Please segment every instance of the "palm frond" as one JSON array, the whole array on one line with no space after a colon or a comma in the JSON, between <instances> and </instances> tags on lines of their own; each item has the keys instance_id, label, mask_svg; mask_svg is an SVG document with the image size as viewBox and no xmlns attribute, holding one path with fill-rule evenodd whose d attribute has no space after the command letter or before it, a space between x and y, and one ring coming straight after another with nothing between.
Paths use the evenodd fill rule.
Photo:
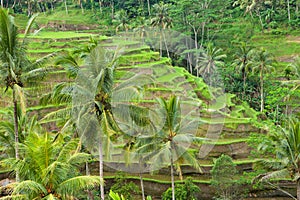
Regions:
<instances>
[{"instance_id":1,"label":"palm frond","mask_svg":"<svg viewBox=\"0 0 300 200\"><path fill-rule=\"evenodd\" d=\"M32 26L33 25L36 18L37 18L38 14L34 14L28 21L26 26L23 40L23 44L24 44L26 39L27 39L27 37L30 32L30 30Z\"/></svg>"},{"instance_id":2,"label":"palm frond","mask_svg":"<svg viewBox=\"0 0 300 200\"><path fill-rule=\"evenodd\" d=\"M31 180L25 180L27 181L23 181L17 184L17 186L15 187L13 192L12 195L23 194L25 194L31 197L36 197L40 195L40 194L44 194L44 195L48 193L46 188L42 185L41 184Z\"/></svg>"},{"instance_id":3,"label":"palm frond","mask_svg":"<svg viewBox=\"0 0 300 200\"><path fill-rule=\"evenodd\" d=\"M83 190L89 190L94 188L95 187L100 186L100 184L103 184L103 180L101 180L99 176L79 176L67 180L61 183L58 187L57 192L61 194L64 198L65 197L69 195L73 195L77 193L78 191Z\"/></svg>"},{"instance_id":4,"label":"palm frond","mask_svg":"<svg viewBox=\"0 0 300 200\"><path fill-rule=\"evenodd\" d=\"M54 71L55 67L50 66L49 68L48 66L46 67L35 68L32 70L22 74L22 79L28 82L40 80L42 80L49 72Z\"/></svg>"},{"instance_id":5,"label":"palm frond","mask_svg":"<svg viewBox=\"0 0 300 200\"><path fill-rule=\"evenodd\" d=\"M282 179L289 178L290 176L289 171L287 169L284 169L276 171L266 173L261 175L255 178L258 179L260 181L265 181L275 179Z\"/></svg>"},{"instance_id":6,"label":"palm frond","mask_svg":"<svg viewBox=\"0 0 300 200\"><path fill-rule=\"evenodd\" d=\"M50 112L43 117L40 121L40 123L46 123L52 121L57 121L62 119L66 119L70 117L71 116L72 108L73 107L69 106L65 108L64 108L51 112Z\"/></svg>"},{"instance_id":7,"label":"palm frond","mask_svg":"<svg viewBox=\"0 0 300 200\"><path fill-rule=\"evenodd\" d=\"M57 198L52 194L50 194L48 195L41 200L58 200L58 198Z\"/></svg>"},{"instance_id":8,"label":"palm frond","mask_svg":"<svg viewBox=\"0 0 300 200\"><path fill-rule=\"evenodd\" d=\"M57 158L57 161L62 162L67 161L71 155L71 153L75 151L78 145L79 141L78 139L73 139L70 141L65 145L63 147L60 151L60 152Z\"/></svg>"},{"instance_id":9,"label":"palm frond","mask_svg":"<svg viewBox=\"0 0 300 200\"><path fill-rule=\"evenodd\" d=\"M66 161L72 165L78 165L84 163L90 159L91 155L86 153L78 153L74 154L71 156L70 157L70 158Z\"/></svg>"}]
</instances>

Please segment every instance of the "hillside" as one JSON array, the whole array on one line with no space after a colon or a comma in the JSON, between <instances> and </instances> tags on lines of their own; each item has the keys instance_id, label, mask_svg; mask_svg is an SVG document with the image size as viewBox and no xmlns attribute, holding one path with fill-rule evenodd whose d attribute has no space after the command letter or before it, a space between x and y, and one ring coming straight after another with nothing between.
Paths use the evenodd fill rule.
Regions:
<instances>
[{"instance_id":1,"label":"hillside","mask_svg":"<svg viewBox=\"0 0 300 200\"><path fill-rule=\"evenodd\" d=\"M299 32L291 27L286 28L283 21L277 28L269 26L262 30L240 17L235 21L230 17L216 22L215 26L209 22L207 30L195 37L195 32L185 32L182 25L175 25L173 29L166 28L162 34L160 28L153 30L153 22L142 26L130 15L130 23L135 24L135 28L128 30L124 17L120 27L117 21L121 14L121 8L111 22L109 16L101 18L98 12L84 7L87 3L80 9L69 2L68 15L62 5L53 12L40 14L27 41L27 55L32 62L50 54L54 57L48 64L53 67L39 84L34 86L25 84L24 91L27 106L26 111L28 116L36 115L41 124L51 133L59 133L65 129L65 121L71 117L68 109L72 108L72 104L63 101L57 102L51 100L59 84L64 83L71 85L81 80L70 73L71 66L55 63L55 59L65 55L73 55L80 72L85 70L88 63L86 59L94 47L98 45L109 51L115 51L119 56L116 69L113 75L112 105L115 109L114 117L124 132L128 131L128 135L115 139L109 152L112 156L104 159L104 177L106 181L106 193L113 184L118 171L125 171L127 180L138 184L139 174L137 170L139 163L135 158L129 166L126 159L126 146L130 140L127 136L134 136L135 132L143 131L145 127L135 124L131 118L125 119L116 112L120 99L119 93L124 85L135 85L141 93L139 98L126 99L125 104L137 106L148 109L157 109L157 98L168 99L174 95L181 99L181 112L186 115L183 124L195 121L200 122L195 126L189 127L184 131L205 139L201 145L186 144L186 151L191 152L198 160L202 169L201 173L185 162L180 163L183 177L191 176L195 184L199 186L202 192L196 195L200 199L212 199L216 191L211 188L211 171L215 160L223 154L230 155L238 171L237 180L245 184L244 179L248 181L261 172L257 168L261 161L274 156L270 149L275 151L272 145L264 152L257 152L255 148L262 142L270 142L278 124L284 125L285 118L299 114L299 106L300 92L298 86L299 80L297 68L297 59L300 55ZM257 61L250 63L245 86L242 75L246 71L238 69L235 63L238 58L238 50L244 41L256 52L267 52L272 54L272 63L273 71L265 72L263 79L255 71L255 66L260 66ZM150 195L155 199L160 199L162 193L171 186L169 163L161 163L160 167L152 169L152 162L144 164L145 195ZM11 101L12 91L8 90L0 95L0 117L4 122L12 113L13 102ZM88 164L91 175L98 175L99 165L98 153L93 152L93 157ZM201 66L205 65L205 56L214 61L215 71L207 76ZM267 188L261 193L248 185L250 191L262 196L279 196L284 194ZM25 15L16 15L16 21L23 34L26 20ZM265 105L261 111L261 89L259 84L262 79L265 83L263 97ZM150 117L158 130L163 120L155 115ZM68 127L69 134L65 140L77 134L72 128ZM181 183L179 177L180 173L176 171L175 181ZM109 15L109 5L104 5L105 14ZM171 10L171 16L175 16L178 10ZM56 112L64 111L68 110L66 116ZM284 182L292 191L294 186ZM197 23L193 21L191 26L195 28ZM134 11L125 11L133 16ZM242 12L234 10L233 15ZM60 94L67 94L62 89ZM9 170L3 169L4 175ZM170 1L173 6L177 3Z\"/></svg>"}]
</instances>

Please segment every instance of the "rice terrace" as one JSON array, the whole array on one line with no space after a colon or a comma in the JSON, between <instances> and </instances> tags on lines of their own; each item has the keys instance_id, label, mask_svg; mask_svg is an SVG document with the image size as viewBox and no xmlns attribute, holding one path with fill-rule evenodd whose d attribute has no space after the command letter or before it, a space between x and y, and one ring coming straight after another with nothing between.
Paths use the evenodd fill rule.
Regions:
<instances>
[{"instance_id":1,"label":"rice terrace","mask_svg":"<svg viewBox=\"0 0 300 200\"><path fill-rule=\"evenodd\" d=\"M277 1L247 0L141 0L137 1L131 0L1 0L0 13L0 199L51 200L225 200L273 200L300 199L300 16L300 0Z\"/></svg>"}]
</instances>

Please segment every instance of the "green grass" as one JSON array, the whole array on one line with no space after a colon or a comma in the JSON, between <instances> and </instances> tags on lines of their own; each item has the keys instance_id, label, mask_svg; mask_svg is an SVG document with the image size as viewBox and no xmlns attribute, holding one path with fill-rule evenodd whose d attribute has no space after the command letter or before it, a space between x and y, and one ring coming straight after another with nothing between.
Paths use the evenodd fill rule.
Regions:
<instances>
[{"instance_id":1,"label":"green grass","mask_svg":"<svg viewBox=\"0 0 300 200\"><path fill-rule=\"evenodd\" d=\"M208 144L223 145L227 145L235 143L240 143L249 141L248 140L248 138L229 138L227 139L219 139L216 141L215 142L211 141L204 141L203 144Z\"/></svg>"},{"instance_id":2,"label":"green grass","mask_svg":"<svg viewBox=\"0 0 300 200\"><path fill-rule=\"evenodd\" d=\"M126 55L121 56L118 61L120 65L131 65L135 63L148 63L154 61L159 60L159 53L155 52L142 52L138 54Z\"/></svg>"},{"instance_id":3,"label":"green grass","mask_svg":"<svg viewBox=\"0 0 300 200\"><path fill-rule=\"evenodd\" d=\"M295 42L289 42L287 36L283 35L260 34L259 34L252 37L250 42L253 46L258 48L262 47L266 49L269 52L273 54L277 58L285 56L299 55L300 49L300 44Z\"/></svg>"},{"instance_id":4,"label":"green grass","mask_svg":"<svg viewBox=\"0 0 300 200\"><path fill-rule=\"evenodd\" d=\"M214 118L209 118L201 117L200 121L208 124L225 124L227 127L227 125L231 126L233 124L237 124L235 125L241 124L245 124L249 123L251 119L249 118L218 118L212 117Z\"/></svg>"},{"instance_id":5,"label":"green grass","mask_svg":"<svg viewBox=\"0 0 300 200\"><path fill-rule=\"evenodd\" d=\"M95 24L96 19L93 17L94 15L91 10L86 10L84 14L82 14L80 9L75 9L71 7L68 7L68 16L66 13L63 6L61 9L62 10L56 9L54 13L46 14L40 14L36 20L38 24L46 24L49 22L54 21L58 23L62 23L79 25L86 24L90 25L91 24Z\"/></svg>"},{"instance_id":6,"label":"green grass","mask_svg":"<svg viewBox=\"0 0 300 200\"><path fill-rule=\"evenodd\" d=\"M91 36L95 36L94 34L86 33L82 33L71 31L60 31L56 32L52 31L43 31L43 30L38 33L34 35L32 34L28 36L28 38L41 39L71 39L80 38L78 39L84 38L88 38ZM20 33L20 37L23 37L22 33L21 35Z\"/></svg>"},{"instance_id":7,"label":"green grass","mask_svg":"<svg viewBox=\"0 0 300 200\"><path fill-rule=\"evenodd\" d=\"M143 174L143 181L158 183L163 184L171 184L170 178L171 178L170 176L162 175L155 175ZM208 179L196 179L199 177L193 177L193 181L194 183L205 184L210 184L210 180ZM129 174L128 174L125 176L127 180L140 180L140 178L137 174L136 176ZM104 178L107 179L115 179L116 175L117 174L111 173L104 173ZM182 183L178 176L174 176L175 180L175 183ZM201 178L203 178L202 176Z\"/></svg>"}]
</instances>

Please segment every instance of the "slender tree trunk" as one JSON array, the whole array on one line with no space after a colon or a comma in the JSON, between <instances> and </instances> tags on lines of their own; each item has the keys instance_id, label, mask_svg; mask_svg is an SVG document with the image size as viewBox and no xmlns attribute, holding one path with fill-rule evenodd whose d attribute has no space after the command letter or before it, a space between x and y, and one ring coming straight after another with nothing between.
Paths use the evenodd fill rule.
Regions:
<instances>
[{"instance_id":1,"label":"slender tree trunk","mask_svg":"<svg viewBox=\"0 0 300 200\"><path fill-rule=\"evenodd\" d=\"M67 2L66 0L64 2L66 14L68 15L68 11Z\"/></svg>"},{"instance_id":2,"label":"slender tree trunk","mask_svg":"<svg viewBox=\"0 0 300 200\"><path fill-rule=\"evenodd\" d=\"M264 32L264 28L262 18L259 10L257 13L257 14L259 18L261 26L262 32L263 34Z\"/></svg>"},{"instance_id":3,"label":"slender tree trunk","mask_svg":"<svg viewBox=\"0 0 300 200\"><path fill-rule=\"evenodd\" d=\"M160 48L159 46L160 50L160 57L162 57L162 33L160 31Z\"/></svg>"},{"instance_id":4,"label":"slender tree trunk","mask_svg":"<svg viewBox=\"0 0 300 200\"><path fill-rule=\"evenodd\" d=\"M246 71L245 66L244 64L243 75L243 93L242 98L244 101L244 98L246 94L245 95L246 91L245 93L246 87Z\"/></svg>"},{"instance_id":5,"label":"slender tree trunk","mask_svg":"<svg viewBox=\"0 0 300 200\"><path fill-rule=\"evenodd\" d=\"M3 9L3 0L1 0L1 6Z\"/></svg>"},{"instance_id":6,"label":"slender tree trunk","mask_svg":"<svg viewBox=\"0 0 300 200\"><path fill-rule=\"evenodd\" d=\"M151 15L150 4L150 0L147 0L148 9L148 13L150 17Z\"/></svg>"},{"instance_id":7,"label":"slender tree trunk","mask_svg":"<svg viewBox=\"0 0 300 200\"><path fill-rule=\"evenodd\" d=\"M102 15L102 0L99 0L99 6L100 12Z\"/></svg>"},{"instance_id":8,"label":"slender tree trunk","mask_svg":"<svg viewBox=\"0 0 300 200\"><path fill-rule=\"evenodd\" d=\"M15 156L16 160L19 160L19 140L18 123L18 114L17 109L18 111L17 105L16 92L14 88L13 89L13 98L14 114L14 123L15 139ZM18 169L16 172L16 182L19 182L20 181Z\"/></svg>"},{"instance_id":9,"label":"slender tree trunk","mask_svg":"<svg viewBox=\"0 0 300 200\"><path fill-rule=\"evenodd\" d=\"M16 4L16 0L14 0L14 2L12 6L12 10L14 8Z\"/></svg>"},{"instance_id":10,"label":"slender tree trunk","mask_svg":"<svg viewBox=\"0 0 300 200\"><path fill-rule=\"evenodd\" d=\"M180 164L178 164L178 168L179 176L180 180L183 181L183 177L182 170L180 166Z\"/></svg>"},{"instance_id":11,"label":"slender tree trunk","mask_svg":"<svg viewBox=\"0 0 300 200\"><path fill-rule=\"evenodd\" d=\"M111 3L111 18L114 19L114 1L112 0Z\"/></svg>"},{"instance_id":12,"label":"slender tree trunk","mask_svg":"<svg viewBox=\"0 0 300 200\"><path fill-rule=\"evenodd\" d=\"M142 195L142 200L145 200L144 186L143 181L142 172L141 159L139 159L139 171L140 183Z\"/></svg>"},{"instance_id":13,"label":"slender tree trunk","mask_svg":"<svg viewBox=\"0 0 300 200\"><path fill-rule=\"evenodd\" d=\"M80 1L80 5L82 12L83 15L84 13L84 9L82 3L82 1Z\"/></svg>"},{"instance_id":14,"label":"slender tree trunk","mask_svg":"<svg viewBox=\"0 0 300 200\"><path fill-rule=\"evenodd\" d=\"M88 192L88 199L90 200L94 200L94 197L91 191L90 190L86 191ZM89 176L90 174L88 163L87 161L85 165L86 165L86 175Z\"/></svg>"},{"instance_id":15,"label":"slender tree trunk","mask_svg":"<svg viewBox=\"0 0 300 200\"><path fill-rule=\"evenodd\" d=\"M54 5L52 0L51 3L51 11L54 11Z\"/></svg>"},{"instance_id":16,"label":"slender tree trunk","mask_svg":"<svg viewBox=\"0 0 300 200\"><path fill-rule=\"evenodd\" d=\"M300 200L300 179L298 179L297 182L297 200Z\"/></svg>"},{"instance_id":17,"label":"slender tree trunk","mask_svg":"<svg viewBox=\"0 0 300 200\"><path fill-rule=\"evenodd\" d=\"M140 181L142 196L142 200L146 200L145 199L144 187L142 174L140 171L139 175L140 177Z\"/></svg>"},{"instance_id":18,"label":"slender tree trunk","mask_svg":"<svg viewBox=\"0 0 300 200\"><path fill-rule=\"evenodd\" d=\"M163 37L165 46L168 58L170 58L169 52L166 40L164 32L164 29L162 33Z\"/></svg>"},{"instance_id":19,"label":"slender tree trunk","mask_svg":"<svg viewBox=\"0 0 300 200\"><path fill-rule=\"evenodd\" d=\"M172 141L171 142L171 167L170 165L171 171L171 179L172 195L172 200L175 200L175 189L174 174L174 166L173 162L174 164L173 157L173 150L172 152L173 148Z\"/></svg>"},{"instance_id":20,"label":"slender tree trunk","mask_svg":"<svg viewBox=\"0 0 300 200\"><path fill-rule=\"evenodd\" d=\"M201 37L201 41L200 48L202 48L204 40L205 28L205 22L202 23Z\"/></svg>"},{"instance_id":21,"label":"slender tree trunk","mask_svg":"<svg viewBox=\"0 0 300 200\"><path fill-rule=\"evenodd\" d=\"M99 148L98 146L99 150L98 148L99 156L99 171L100 179L103 180L104 180L103 169L103 150L101 138L99 140ZM104 192L104 184L101 184L100 186L100 190L101 200L104 200L105 197Z\"/></svg>"},{"instance_id":22,"label":"slender tree trunk","mask_svg":"<svg viewBox=\"0 0 300 200\"><path fill-rule=\"evenodd\" d=\"M287 5L288 19L289 23L291 19L290 12L290 4L289 0L287 0Z\"/></svg>"},{"instance_id":23,"label":"slender tree trunk","mask_svg":"<svg viewBox=\"0 0 300 200\"><path fill-rule=\"evenodd\" d=\"M263 69L261 69L260 74L260 86L261 100L261 107L260 111L263 112L264 108L264 88L263 73Z\"/></svg>"}]
</instances>

